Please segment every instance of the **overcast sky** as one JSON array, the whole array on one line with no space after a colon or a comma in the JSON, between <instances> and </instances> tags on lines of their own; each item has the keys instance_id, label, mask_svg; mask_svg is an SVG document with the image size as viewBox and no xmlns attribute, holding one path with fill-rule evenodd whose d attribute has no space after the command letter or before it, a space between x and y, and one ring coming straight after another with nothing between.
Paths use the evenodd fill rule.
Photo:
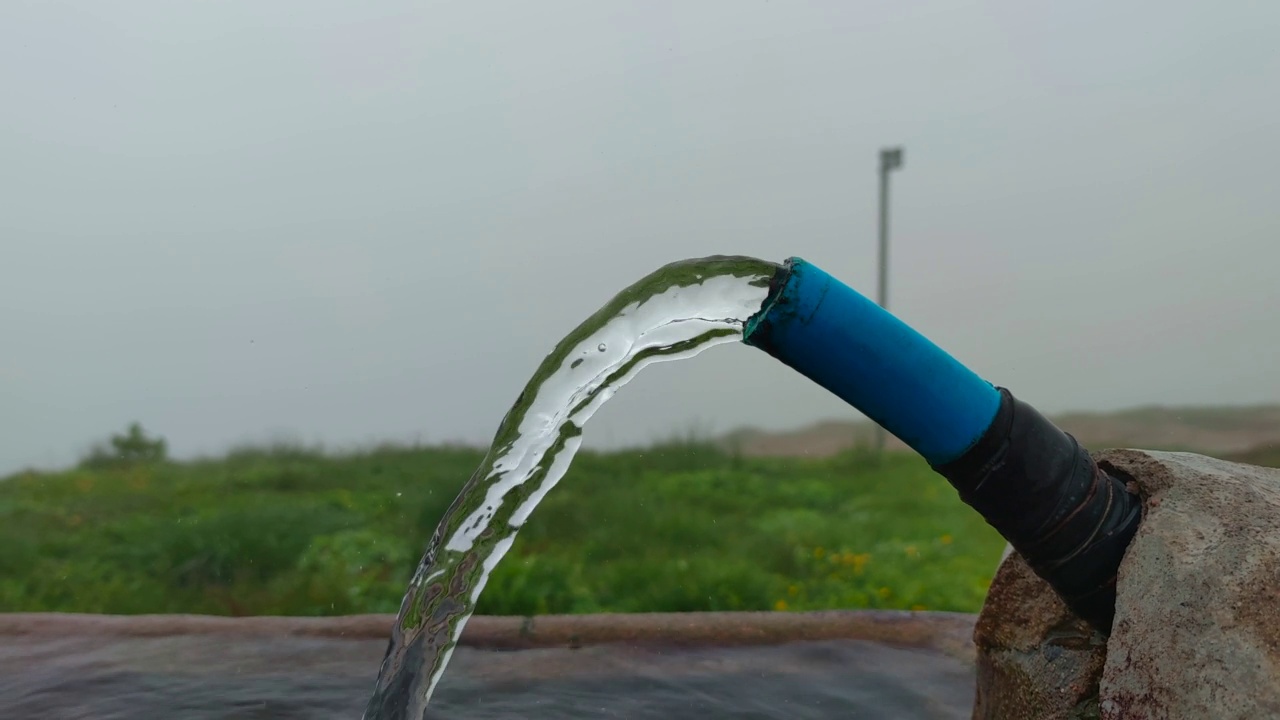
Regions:
<instances>
[{"instance_id":1,"label":"overcast sky","mask_svg":"<svg viewBox=\"0 0 1280 720\"><path fill-rule=\"evenodd\" d=\"M0 471L69 463L90 443L136 420L168 438L177 455L216 452L238 442L290 438L347 446L382 440L487 441L536 365L561 336L624 286L671 260L717 253L806 258L874 295L877 150L888 143L906 147L905 168L894 176L891 309L986 377L1047 411L1145 405L1280 402L1280 51L1280 4L1222 2L913 2L606 1L481 2L264 0L81 2L0 3ZM586 434L594 444L645 442L686 428L787 427L855 414L761 352L733 345L649 370L596 417Z\"/></svg>"}]
</instances>

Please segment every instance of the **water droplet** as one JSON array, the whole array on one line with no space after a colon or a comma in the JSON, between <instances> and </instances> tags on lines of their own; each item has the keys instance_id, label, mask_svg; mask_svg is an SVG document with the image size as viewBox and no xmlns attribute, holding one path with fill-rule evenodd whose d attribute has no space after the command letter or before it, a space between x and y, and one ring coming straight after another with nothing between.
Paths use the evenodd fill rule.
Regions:
<instances>
[{"instance_id":1,"label":"water droplet","mask_svg":"<svg viewBox=\"0 0 1280 720\"><path fill-rule=\"evenodd\" d=\"M607 348L606 344L605 343L601 343L597 346L597 350L600 352L605 352Z\"/></svg>"}]
</instances>

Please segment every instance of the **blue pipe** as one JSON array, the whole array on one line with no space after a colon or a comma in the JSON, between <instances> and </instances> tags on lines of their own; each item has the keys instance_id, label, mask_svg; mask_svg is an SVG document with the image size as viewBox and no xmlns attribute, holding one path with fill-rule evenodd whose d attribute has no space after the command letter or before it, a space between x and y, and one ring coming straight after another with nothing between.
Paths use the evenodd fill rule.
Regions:
<instances>
[{"instance_id":1,"label":"blue pipe","mask_svg":"<svg viewBox=\"0 0 1280 720\"><path fill-rule=\"evenodd\" d=\"M1141 503L1118 473L1098 466L1086 449L1027 404L982 379L917 332L863 296L802 259L792 258L777 271L762 309L748 320L742 341L762 349L849 403L912 447L957 489L959 496L1004 537L1077 615L1105 633L1113 623L1118 567L1141 519Z\"/></svg>"},{"instance_id":2,"label":"blue pipe","mask_svg":"<svg viewBox=\"0 0 1280 720\"><path fill-rule=\"evenodd\" d=\"M936 466L952 462L974 446L991 425L1002 402L1000 392L933 343L881 307L812 264L798 258L789 259L762 310L748 321L743 342L763 349L864 413Z\"/></svg>"}]
</instances>

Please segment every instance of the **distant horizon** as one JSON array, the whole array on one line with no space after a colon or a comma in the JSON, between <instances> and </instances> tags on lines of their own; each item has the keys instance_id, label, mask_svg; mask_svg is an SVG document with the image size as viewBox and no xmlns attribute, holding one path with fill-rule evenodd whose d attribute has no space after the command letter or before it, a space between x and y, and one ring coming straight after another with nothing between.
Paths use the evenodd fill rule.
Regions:
<instances>
[{"instance_id":1,"label":"distant horizon","mask_svg":"<svg viewBox=\"0 0 1280 720\"><path fill-rule=\"evenodd\" d=\"M296 450L336 455L359 454L385 448L419 449L454 448L482 451L489 447L489 440L479 441L454 438L427 439L420 433L413 437L371 438L362 442L340 443L304 439L284 432L275 435L242 441L222 448L193 454L177 453L172 458L180 462L221 459L239 452L282 450ZM766 436L788 436L824 428L873 428L873 423L864 417L828 417L790 427L768 429L746 424L718 431L702 429L688 425L673 425L671 431L647 439L602 446L591 441L590 424L584 431L584 450L608 452L640 450L692 441L696 443L715 443L727 441L740 434L758 434ZM1074 410L1046 414L1054 421L1087 418L1118 418L1139 413L1190 414L1215 412L1242 413L1273 411L1280 414L1280 402L1226 405L1175 405L1147 404L1109 410ZM0 470L0 478L28 472L55 472L76 466L91 447L85 447L76 452L74 461L54 466L29 465ZM166 438L163 431L140 423L150 437ZM127 429L127 421L120 428L104 433L96 442L100 442ZM895 439L893 450L902 450L906 447ZM1280 443L1280 424L1275 429L1275 439Z\"/></svg>"}]
</instances>

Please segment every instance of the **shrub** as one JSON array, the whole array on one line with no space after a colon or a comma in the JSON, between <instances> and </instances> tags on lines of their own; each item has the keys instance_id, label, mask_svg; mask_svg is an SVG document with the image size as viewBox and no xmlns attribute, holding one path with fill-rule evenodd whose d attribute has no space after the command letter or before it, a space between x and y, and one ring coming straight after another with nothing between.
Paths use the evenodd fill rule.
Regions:
<instances>
[{"instance_id":1,"label":"shrub","mask_svg":"<svg viewBox=\"0 0 1280 720\"><path fill-rule=\"evenodd\" d=\"M161 437L148 437L140 424L134 421L124 434L114 435L110 438L107 445L98 444L93 447L80 463L82 468L91 469L102 469L112 467L160 463L167 460L167 442Z\"/></svg>"}]
</instances>

